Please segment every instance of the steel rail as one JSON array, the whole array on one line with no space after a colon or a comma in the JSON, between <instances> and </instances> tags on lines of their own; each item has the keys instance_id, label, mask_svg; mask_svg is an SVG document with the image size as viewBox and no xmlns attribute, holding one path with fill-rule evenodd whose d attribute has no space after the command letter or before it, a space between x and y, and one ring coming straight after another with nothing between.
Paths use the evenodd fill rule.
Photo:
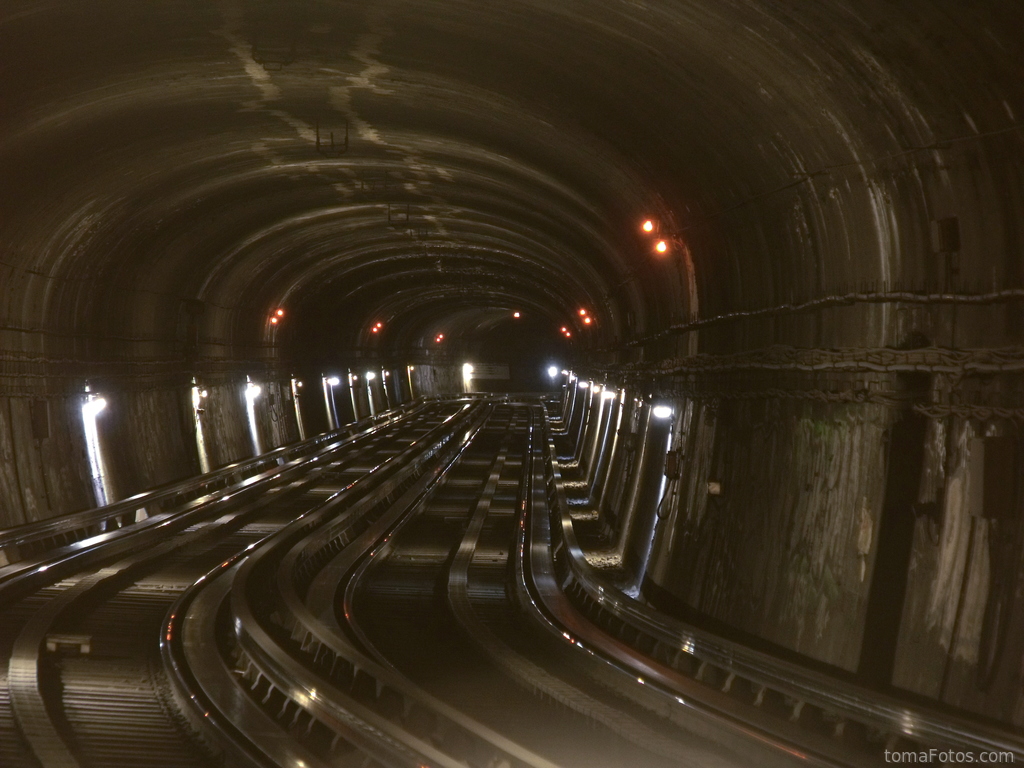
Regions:
<instances>
[{"instance_id":1,"label":"steel rail","mask_svg":"<svg viewBox=\"0 0 1024 768\"><path fill-rule=\"evenodd\" d=\"M512 594L527 619L554 640L568 646L591 678L642 708L677 726L686 734L687 755L681 760L701 764L757 764L767 766L836 765L816 755L794 750L784 741L768 738L741 722L720 712L702 707L676 693L669 695L658 684L657 675L644 658L598 627L591 624L568 603L555 572L549 522L545 473L547 447L545 434L535 441L530 457L530 483L525 505L518 517L514 547Z\"/></svg>"},{"instance_id":2,"label":"steel rail","mask_svg":"<svg viewBox=\"0 0 1024 768\"><path fill-rule=\"evenodd\" d=\"M351 589L370 562L386 554L398 531L415 517L466 451L477 434L466 438L458 453L432 482L430 488L412 488L378 524L334 558L311 584L303 605L296 593L292 597L296 617L301 621L302 646L315 656L333 657L332 666L340 660L351 665L356 674L370 675L380 691L391 691L400 698L406 721L417 715L419 720L432 719L442 751L431 762L427 753L421 755L431 765L465 765L457 753L466 751L476 753L478 764L541 768L557 768L556 766L417 687L393 669L360 632L351 605ZM346 584L343 606L347 627L361 644L357 646L349 639L335 617L334 595L340 590L339 584ZM412 745L417 748L423 741L417 737Z\"/></svg>"},{"instance_id":3,"label":"steel rail","mask_svg":"<svg viewBox=\"0 0 1024 768\"><path fill-rule=\"evenodd\" d=\"M305 764L309 768L325 768L327 764L314 752L282 730L276 721L238 686L238 671L224 659L215 626L219 616L226 608L237 566L247 552L236 556L195 583L174 605L166 618L161 644L161 655L181 710L196 733L203 734L206 741L224 754L230 764L240 768L270 768L278 766ZM208 734L211 730L216 734L212 740Z\"/></svg>"},{"instance_id":4,"label":"steel rail","mask_svg":"<svg viewBox=\"0 0 1024 768\"><path fill-rule=\"evenodd\" d=\"M119 556L123 559L93 571L46 602L30 616L15 640L8 666L8 679L12 712L26 743L43 767L58 766L72 768L80 763L65 728L54 721L61 716L60 704L48 701L41 684L41 656L44 642L54 624L70 613L72 607L112 582L126 577L174 552L178 552L200 540L239 528L246 520L284 498L281 494L268 495L258 480L244 482L245 491L226 494L210 504L203 504L162 524L135 529L129 540L109 541L102 550L106 564ZM294 461L270 474L278 478L274 488L284 488L287 496L298 494L317 481L317 477L326 469L350 464L360 458L354 448L363 442L377 438L385 427L383 423L360 434L329 445L312 456ZM409 422L402 421L397 428L399 433L417 424L414 416ZM80 570L83 557L66 556ZM314 477L303 476L311 471Z\"/></svg>"},{"instance_id":5,"label":"steel rail","mask_svg":"<svg viewBox=\"0 0 1024 768\"><path fill-rule=\"evenodd\" d=\"M213 734L205 739L241 765L305 765L309 767L326 765L316 753L296 742L267 711L240 687L236 659L230 664L224 657L222 640L218 640L216 624L231 617L229 600L233 587L233 579L243 559L286 533L282 531L266 537L223 563L187 590L168 611L161 639L161 653L180 709L198 733ZM361 501L359 494L365 490L372 495L377 474L392 468L403 459L400 455L386 458L361 477L297 518L287 528L302 532L323 527L320 522L327 515L331 521L341 520L348 525L358 524ZM253 684L265 688L267 697L278 690L259 672L253 672L257 677ZM335 717L333 728L351 740L359 735ZM387 484L377 483L377 496L388 491ZM310 720L306 725L311 728L318 722ZM250 661L247 668L254 671L255 665ZM423 436L411 442L423 442Z\"/></svg>"},{"instance_id":6,"label":"steel rail","mask_svg":"<svg viewBox=\"0 0 1024 768\"><path fill-rule=\"evenodd\" d=\"M363 751L387 758L390 763L417 765L463 765L431 743L411 734L379 711L381 701L411 693L407 705L402 707L401 714L433 720L433 730L444 729L438 717L446 713L430 709L430 701L425 702L409 684L387 669L375 669L371 659L355 657L356 665L336 657L330 660L330 668L336 671L347 663L345 678L351 683L372 681L369 702L357 701L348 692L335 688L328 678L294 659L295 647L282 652L280 636L297 627L265 627L252 612L248 580L264 559L270 559L270 573L278 574L273 562L280 547L268 546L241 566L232 589L233 622L246 677L270 682L271 691L285 692L285 699L316 723L346 737ZM401 507L423 494L429 483L407 487L397 506ZM262 605L264 615L269 608L286 624L294 623L289 617L279 615L284 607L279 598L271 596L272 605ZM377 490L386 496L371 506L379 505L403 478L397 476ZM322 663L327 655L324 645L312 653ZM363 534L368 543L379 538L380 530ZM451 463L456 457L450 454L438 458L437 464ZM309 536L309 524L306 520L299 543ZM294 535L279 537L295 548ZM321 536L314 549L330 547ZM345 538L346 530L334 530L335 537ZM312 650L311 641L304 639L300 646ZM359 516L351 514L346 516L351 521ZM292 607L301 613L301 604ZM437 446L427 453L438 453ZM292 603L298 597L293 592Z\"/></svg>"},{"instance_id":7,"label":"steel rail","mask_svg":"<svg viewBox=\"0 0 1024 768\"><path fill-rule=\"evenodd\" d=\"M478 648L499 669L517 684L532 693L546 696L644 750L683 763L689 762L695 756L693 747L680 744L635 718L580 690L511 647L478 617L469 597L469 571L486 518L490 510L504 458L500 454L491 469L488 480L449 568L447 576L447 598L455 619ZM543 416L538 409L531 409L518 498L519 510L526 510L534 486L532 462L537 433L542 430Z\"/></svg>"},{"instance_id":8,"label":"steel rail","mask_svg":"<svg viewBox=\"0 0 1024 768\"><path fill-rule=\"evenodd\" d=\"M733 701L741 701L745 691L751 701L750 711L777 712L776 725L767 727L768 732L792 731L791 725L799 725L809 737L823 722L832 726L833 736L841 736L851 723L859 724L866 733L876 735L879 745L875 750L880 758L882 746L924 751L933 747L943 750L1011 753L1015 759L1024 759L1024 739L1021 734L985 722L933 709L842 680L746 647L662 614L621 592L590 567L576 538L552 443L549 438L546 454L547 496L553 523L552 554L558 586L579 609L602 623L630 652L623 657L631 664L645 658L644 668L670 670L674 675L701 683L703 692L688 685L690 699L711 698L721 700L723 691ZM809 716L817 710L818 722ZM776 707L765 706L772 699Z\"/></svg>"},{"instance_id":9,"label":"steel rail","mask_svg":"<svg viewBox=\"0 0 1024 768\"><path fill-rule=\"evenodd\" d=\"M152 515L147 514L136 523L102 532L81 523L96 519L118 519L121 513L109 514L109 508L101 508L39 525L45 530L66 525L82 538L72 543L55 545L42 554L0 567L0 606L55 582L101 557L131 551L138 535L150 536L154 529L175 530L180 528L185 520L208 514L216 514L221 507L237 504L265 493L270 486L282 485L299 476L308 474L314 465L326 465L338 454L360 441L372 438L389 425L406 423L422 414L426 404L421 403L419 407L380 415L372 422L363 422L355 429L332 433L328 439L315 438L294 448L295 454L283 453L270 462L254 462L251 466L262 468L236 484L219 487ZM196 478L189 487L206 487L202 478Z\"/></svg>"},{"instance_id":10,"label":"steel rail","mask_svg":"<svg viewBox=\"0 0 1024 768\"><path fill-rule=\"evenodd\" d=\"M569 645L583 660L589 660L592 676L643 707L674 723L703 741L707 750L723 746L744 764L834 766L842 763L827 754L829 745L819 738L816 751L800 748L792 737L802 736L797 730L771 721L758 722L758 715L724 696L715 698L713 693L700 698L700 687L630 647L601 627L594 625L571 604L563 590L565 579L558 573L556 558L563 545L552 538L545 479L546 447L539 446L534 457L534 479L530 501L522 516L516 544L515 583L517 597L524 612L549 635Z\"/></svg>"},{"instance_id":11,"label":"steel rail","mask_svg":"<svg viewBox=\"0 0 1024 768\"><path fill-rule=\"evenodd\" d=\"M198 540L222 533L225 526L239 526L243 520L259 511L262 505L252 504L245 508L227 510L219 518L207 521L200 527L191 526L173 537L144 548L112 564L104 566L85 576L40 607L23 627L15 641L8 667L8 681L13 711L23 737L43 768L75 768L80 765L67 732L56 723L58 706L48 701L41 684L42 655L46 639L54 624L68 614L74 605L86 599L112 582L130 575L147 565L193 544Z\"/></svg>"},{"instance_id":12,"label":"steel rail","mask_svg":"<svg viewBox=\"0 0 1024 768\"><path fill-rule=\"evenodd\" d=\"M328 450L331 445L422 411L431 400L422 399L403 404L398 408L298 442L283 446L253 458L231 464L211 472L142 493L112 504L15 526L0 530L0 579L14 564L30 559L38 566L41 555L136 524L153 517L180 510L196 500L207 499L226 492L227 488L315 453Z\"/></svg>"}]
</instances>

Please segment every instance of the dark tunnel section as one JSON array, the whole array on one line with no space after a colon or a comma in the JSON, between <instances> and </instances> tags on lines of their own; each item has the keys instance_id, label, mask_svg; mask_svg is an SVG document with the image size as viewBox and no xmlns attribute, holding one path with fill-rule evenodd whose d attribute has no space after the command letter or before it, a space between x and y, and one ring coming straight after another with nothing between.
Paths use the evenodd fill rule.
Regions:
<instances>
[{"instance_id":1,"label":"dark tunnel section","mask_svg":"<svg viewBox=\"0 0 1024 768\"><path fill-rule=\"evenodd\" d=\"M521 310L508 311L508 318L497 322L490 329L482 330L465 348L466 359L473 368L469 376L470 391L491 392L547 392L560 391L564 367L570 358L570 350L565 339L552 328L550 323L538 318L526 318Z\"/></svg>"},{"instance_id":2,"label":"dark tunnel section","mask_svg":"<svg viewBox=\"0 0 1024 768\"><path fill-rule=\"evenodd\" d=\"M574 512L600 563L635 597L808 664L1024 728L1024 482L1024 132L1024 7L1015 2L824 0L818 3L590 0L578 4L417 0L359 4L322 0L225 0L212 4L99 0L85 4L26 0L0 8L0 504L0 528L21 525L123 498L433 396L525 392L562 396L567 429L560 460L572 481Z\"/></svg>"},{"instance_id":3,"label":"dark tunnel section","mask_svg":"<svg viewBox=\"0 0 1024 768\"><path fill-rule=\"evenodd\" d=\"M905 415L892 426L889 436L885 490L875 563L865 616L864 636L858 670L862 678L877 686L887 686L892 680L913 545L915 522L914 509L923 462L924 442L927 424L923 417L912 413Z\"/></svg>"}]
</instances>

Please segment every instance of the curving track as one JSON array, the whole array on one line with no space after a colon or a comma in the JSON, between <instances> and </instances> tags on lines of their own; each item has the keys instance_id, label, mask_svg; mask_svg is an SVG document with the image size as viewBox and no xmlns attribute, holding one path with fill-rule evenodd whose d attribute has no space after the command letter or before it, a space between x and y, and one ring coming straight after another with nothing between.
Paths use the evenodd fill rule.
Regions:
<instances>
[{"instance_id":1,"label":"curving track","mask_svg":"<svg viewBox=\"0 0 1024 768\"><path fill-rule=\"evenodd\" d=\"M8 561L1 569L0 766L54 766L478 766L482 768L605 766L878 765L885 747L998 750L1024 757L1021 737L993 725L882 696L740 647L669 619L627 597L589 568L573 531L555 443L570 439L542 402L475 399L430 401L119 506L0 537Z\"/></svg>"},{"instance_id":2,"label":"curving track","mask_svg":"<svg viewBox=\"0 0 1024 768\"><path fill-rule=\"evenodd\" d=\"M368 471L374 461L384 461L397 447L409 442L466 404L444 403L423 406L315 442L313 452L289 461L284 457L241 482L185 502L182 507L147 518L144 523L104 531L63 546L58 544L6 568L0 647L5 663L0 672L0 766L193 766L210 764L214 753L192 737L184 716L177 710L160 660L159 639L166 613L183 592L211 568L261 541ZM40 586L47 574L67 574L57 582ZM28 595L27 579L34 579L36 589Z\"/></svg>"}]
</instances>

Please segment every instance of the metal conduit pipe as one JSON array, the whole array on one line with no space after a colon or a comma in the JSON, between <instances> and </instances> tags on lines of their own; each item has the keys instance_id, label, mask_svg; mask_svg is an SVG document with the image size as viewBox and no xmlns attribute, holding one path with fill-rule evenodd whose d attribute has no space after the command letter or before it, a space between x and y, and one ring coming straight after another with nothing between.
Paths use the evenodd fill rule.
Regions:
<instances>
[{"instance_id":1,"label":"metal conduit pipe","mask_svg":"<svg viewBox=\"0 0 1024 768\"><path fill-rule=\"evenodd\" d=\"M611 441L611 449L604 475L598 478L595 485L594 506L600 516L607 518L610 511L614 509L616 496L621 498L623 491L623 474L632 446L632 435L630 428L633 422L633 413L637 406L627 391L618 408L618 417L615 421L614 435Z\"/></svg>"},{"instance_id":2,"label":"metal conduit pipe","mask_svg":"<svg viewBox=\"0 0 1024 768\"><path fill-rule=\"evenodd\" d=\"M632 525L635 510L641 487L638 482L620 484L620 491L613 501L614 527L617 532L616 549L621 554L624 550L629 531ZM648 428L650 404L642 401L636 408L636 432L632 436L631 455L623 468L626 476L640 479L639 471L643 464L647 451L646 433Z\"/></svg>"},{"instance_id":3,"label":"metal conduit pipe","mask_svg":"<svg viewBox=\"0 0 1024 768\"><path fill-rule=\"evenodd\" d=\"M591 400L591 409L596 411L591 417L584 439L584 443L580 463L580 468L583 480L589 486L593 476L593 469L598 459L598 453L601 443L601 439L608 409L607 403L602 391L594 394Z\"/></svg>"},{"instance_id":4,"label":"metal conduit pipe","mask_svg":"<svg viewBox=\"0 0 1024 768\"><path fill-rule=\"evenodd\" d=\"M358 419L371 415L370 405L367 398L365 383L363 376L358 374L350 374L349 380L350 396L352 401L353 409Z\"/></svg>"},{"instance_id":5,"label":"metal conduit pipe","mask_svg":"<svg viewBox=\"0 0 1024 768\"><path fill-rule=\"evenodd\" d=\"M579 424L579 430L576 437L574 448L574 460L578 463L582 462L585 455L586 448L591 427L591 423L594 419L594 389L591 384L586 390L581 399L581 405L582 417Z\"/></svg>"},{"instance_id":6,"label":"metal conduit pipe","mask_svg":"<svg viewBox=\"0 0 1024 768\"><path fill-rule=\"evenodd\" d=\"M618 442L618 435L621 427L623 410L621 399L617 397L606 401L608 411L600 443L597 461L592 474L588 474L589 493L591 504L597 508L599 499L607 486L609 471L612 466L612 461Z\"/></svg>"},{"instance_id":7,"label":"metal conduit pipe","mask_svg":"<svg viewBox=\"0 0 1024 768\"><path fill-rule=\"evenodd\" d=\"M563 388L562 409L560 418L561 426L560 433L567 434L571 424L575 416L577 405L577 394L579 390L575 383L575 378L571 376L566 379Z\"/></svg>"},{"instance_id":8,"label":"metal conduit pipe","mask_svg":"<svg viewBox=\"0 0 1024 768\"><path fill-rule=\"evenodd\" d=\"M647 561L649 556L657 519L658 508L663 492L666 455L674 419L654 417L654 407L646 407L644 416L646 424L641 447L642 455L638 460L635 470L636 484L621 532L621 543L622 563L631 577L631 587L637 587L642 580Z\"/></svg>"},{"instance_id":9,"label":"metal conduit pipe","mask_svg":"<svg viewBox=\"0 0 1024 768\"><path fill-rule=\"evenodd\" d=\"M579 391L576 374L571 374L566 377L564 384L564 393L563 398L564 402L562 415L563 429L567 429L575 413L577 406L577 398Z\"/></svg>"},{"instance_id":10,"label":"metal conduit pipe","mask_svg":"<svg viewBox=\"0 0 1024 768\"><path fill-rule=\"evenodd\" d=\"M588 407L590 400L590 389L581 389L579 380L575 384L577 391L574 397L574 403L572 416L567 433L572 447L572 457L575 459L580 446L583 432L588 415Z\"/></svg>"},{"instance_id":11,"label":"metal conduit pipe","mask_svg":"<svg viewBox=\"0 0 1024 768\"><path fill-rule=\"evenodd\" d=\"M404 368L395 368L390 371L390 375L396 395L396 401L400 403L406 402L412 398L408 390L408 383Z\"/></svg>"}]
</instances>

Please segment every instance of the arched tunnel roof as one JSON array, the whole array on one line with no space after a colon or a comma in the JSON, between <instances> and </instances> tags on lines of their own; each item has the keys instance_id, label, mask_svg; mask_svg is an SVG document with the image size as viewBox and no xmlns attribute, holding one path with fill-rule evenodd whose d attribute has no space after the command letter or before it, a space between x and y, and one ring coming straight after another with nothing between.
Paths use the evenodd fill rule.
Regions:
<instances>
[{"instance_id":1,"label":"arched tunnel roof","mask_svg":"<svg viewBox=\"0 0 1024 768\"><path fill-rule=\"evenodd\" d=\"M982 291L1021 281L1021 115L1024 111L1023 10L1016 2L830 0L826 2L590 0L579 2L397 0L362 4L329 0L225 0L211 3L23 0L0 9L0 250L3 349L17 358L93 362L170 360L181 356L189 322L199 322L198 356L227 360L319 359L338 349L401 356L450 326L468 335L516 308L543 319L541 330L573 323L576 351L610 350L622 362L629 345L689 319L843 293L863 285L928 287L944 280L929 240L929 221L958 216L965 250L984 267L970 272ZM864 345L896 343L899 330L882 308L850 338ZM704 339L701 351L723 351L780 340L755 334ZM660 257L638 224L652 217L669 250ZM587 306L597 322L585 328L574 313ZM287 307L287 321L272 326L270 314Z\"/></svg>"}]
</instances>

